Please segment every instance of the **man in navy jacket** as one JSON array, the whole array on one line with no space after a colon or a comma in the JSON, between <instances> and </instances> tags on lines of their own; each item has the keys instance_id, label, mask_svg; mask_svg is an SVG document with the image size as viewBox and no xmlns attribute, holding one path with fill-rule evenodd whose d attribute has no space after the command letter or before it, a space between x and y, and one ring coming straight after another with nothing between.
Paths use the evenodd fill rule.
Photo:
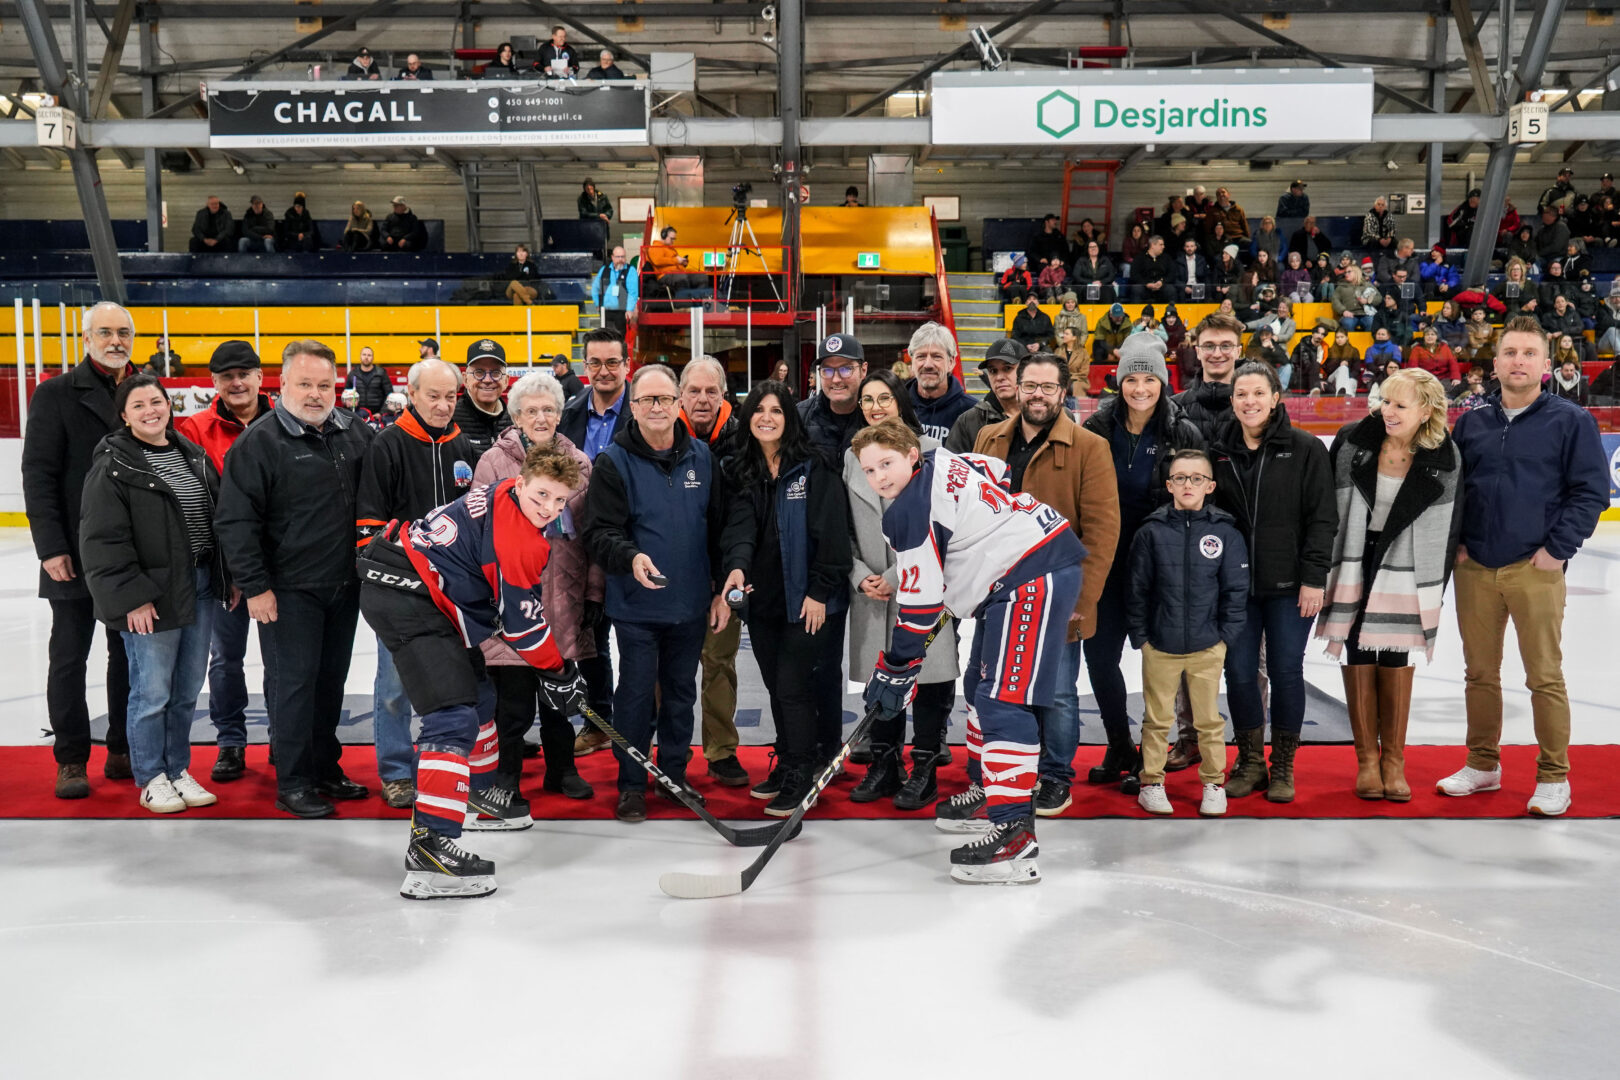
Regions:
<instances>
[{"instance_id":1,"label":"man in navy jacket","mask_svg":"<svg viewBox=\"0 0 1620 1080\"><path fill-rule=\"evenodd\" d=\"M1548 337L1534 318L1523 316L1508 321L1499 341L1495 369L1501 388L1484 407L1462 414L1453 432L1464 466L1462 543L1457 553L1456 606L1464 653L1468 756L1464 768L1438 782L1439 792L1455 797L1496 790L1502 785L1499 744L1502 725L1501 665L1506 624L1513 621L1526 674L1539 750L1536 790L1526 809L1535 816L1561 816L1570 806L1569 764L1570 710L1561 665L1561 632L1566 594L1565 565L1592 533L1610 498L1606 460L1596 422L1585 410L1542 389L1549 362Z\"/></svg>"}]
</instances>

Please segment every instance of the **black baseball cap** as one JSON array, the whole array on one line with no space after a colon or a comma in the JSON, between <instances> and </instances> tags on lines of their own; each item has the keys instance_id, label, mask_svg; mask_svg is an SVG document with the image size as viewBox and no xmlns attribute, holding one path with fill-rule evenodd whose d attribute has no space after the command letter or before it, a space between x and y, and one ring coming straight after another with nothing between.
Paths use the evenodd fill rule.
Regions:
<instances>
[{"instance_id":1,"label":"black baseball cap","mask_svg":"<svg viewBox=\"0 0 1620 1080\"><path fill-rule=\"evenodd\" d=\"M216 347L210 358L209 369L211 373L221 373L232 370L258 368L262 367L260 358L248 342L241 340L227 340Z\"/></svg>"},{"instance_id":2,"label":"black baseball cap","mask_svg":"<svg viewBox=\"0 0 1620 1080\"><path fill-rule=\"evenodd\" d=\"M1290 187L1296 187L1303 188L1308 186L1305 180L1299 179L1295 179L1290 182Z\"/></svg>"},{"instance_id":3,"label":"black baseball cap","mask_svg":"<svg viewBox=\"0 0 1620 1080\"><path fill-rule=\"evenodd\" d=\"M841 333L831 335L824 340L817 349L817 362L831 358L844 358L856 362L864 362L864 350L856 336Z\"/></svg>"},{"instance_id":4,"label":"black baseball cap","mask_svg":"<svg viewBox=\"0 0 1620 1080\"><path fill-rule=\"evenodd\" d=\"M431 347L436 354L440 349L439 343L435 338L427 338L417 341L419 347L424 346Z\"/></svg>"},{"instance_id":5,"label":"black baseball cap","mask_svg":"<svg viewBox=\"0 0 1620 1080\"><path fill-rule=\"evenodd\" d=\"M1029 355L1028 350L1012 339L1004 337L995 341L987 350L984 358L979 365L981 370L985 368L993 361L1000 360L1016 366L1024 356Z\"/></svg>"},{"instance_id":6,"label":"black baseball cap","mask_svg":"<svg viewBox=\"0 0 1620 1080\"><path fill-rule=\"evenodd\" d=\"M487 338L478 340L468 347L466 361L468 365L483 359L493 359L503 366L507 366L507 359L503 347L496 341Z\"/></svg>"}]
</instances>

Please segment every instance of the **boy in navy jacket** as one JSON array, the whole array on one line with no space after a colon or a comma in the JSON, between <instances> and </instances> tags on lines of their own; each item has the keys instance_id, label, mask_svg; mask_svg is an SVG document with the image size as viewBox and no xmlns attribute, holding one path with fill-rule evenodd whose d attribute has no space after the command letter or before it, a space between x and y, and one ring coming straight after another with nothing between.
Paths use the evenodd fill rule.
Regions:
<instances>
[{"instance_id":1,"label":"boy in navy jacket","mask_svg":"<svg viewBox=\"0 0 1620 1080\"><path fill-rule=\"evenodd\" d=\"M1142 651L1144 709L1139 804L1150 813L1167 816L1173 812L1163 785L1168 734L1174 721L1174 702L1182 677L1186 678L1200 750L1203 791L1200 815L1221 816L1226 810L1224 723L1217 710L1217 696L1226 650L1244 626L1250 575L1245 541L1232 516L1205 503L1215 487L1211 460L1203 450L1183 449L1171 456L1166 483L1174 501L1147 516L1131 546L1127 623L1133 646Z\"/></svg>"}]
</instances>

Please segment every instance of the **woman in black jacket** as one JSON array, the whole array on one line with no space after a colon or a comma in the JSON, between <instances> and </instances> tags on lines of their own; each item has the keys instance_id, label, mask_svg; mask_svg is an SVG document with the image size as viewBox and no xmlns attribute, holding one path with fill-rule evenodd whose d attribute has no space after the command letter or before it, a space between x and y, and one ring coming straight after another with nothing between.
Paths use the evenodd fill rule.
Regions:
<instances>
[{"instance_id":1,"label":"woman in black jacket","mask_svg":"<svg viewBox=\"0 0 1620 1080\"><path fill-rule=\"evenodd\" d=\"M278 239L278 250L293 252L314 252L320 248L319 228L307 208L305 192L296 192L292 204L284 214Z\"/></svg>"},{"instance_id":2,"label":"woman in black jacket","mask_svg":"<svg viewBox=\"0 0 1620 1080\"><path fill-rule=\"evenodd\" d=\"M1281 401L1281 388L1276 372L1267 364L1246 363L1235 372L1231 416L1217 429L1213 442L1217 504L1235 517L1248 541L1252 587L1243 635L1228 652L1225 667L1229 702L1238 752L1226 789L1230 798L1269 788L1268 799L1284 803L1294 799L1293 758L1299 744L1304 712L1303 656L1313 622L1321 609L1338 520L1330 458L1319 438L1292 427ZM1271 771L1267 772L1264 739L1265 716L1259 688L1262 635L1270 687L1272 740Z\"/></svg>"},{"instance_id":3,"label":"woman in black jacket","mask_svg":"<svg viewBox=\"0 0 1620 1080\"><path fill-rule=\"evenodd\" d=\"M1117 276L1115 267L1096 241L1092 240L1087 243L1084 251L1076 261L1073 268L1071 285L1086 303L1112 303L1116 300L1115 280ZM1098 285L1098 293L1096 297L1089 295L1088 286Z\"/></svg>"},{"instance_id":4,"label":"woman in black jacket","mask_svg":"<svg viewBox=\"0 0 1620 1080\"><path fill-rule=\"evenodd\" d=\"M541 287L538 266L530 259L530 250L526 244L520 243L515 247L513 259L504 273L506 283L505 295L517 306L534 304L540 297Z\"/></svg>"},{"instance_id":5,"label":"woman in black jacket","mask_svg":"<svg viewBox=\"0 0 1620 1080\"><path fill-rule=\"evenodd\" d=\"M98 618L122 633L130 671L129 732L131 764L142 806L155 813L172 813L218 801L189 774L191 724L208 663L214 607L226 595L227 583L212 524L220 477L203 450L173 432L169 400L157 377L140 373L119 384L114 404L125 427L102 439L86 480L82 504L81 563Z\"/></svg>"},{"instance_id":6,"label":"woman in black jacket","mask_svg":"<svg viewBox=\"0 0 1620 1080\"><path fill-rule=\"evenodd\" d=\"M1120 530L1114 560L1098 603L1095 633L1082 641L1082 652L1109 744L1101 764L1089 772L1087 781L1096 784L1124 781L1126 793L1134 794L1141 760L1131 737L1125 680L1120 666L1128 631L1126 615L1130 548L1140 524L1153 509L1169 500L1166 478L1173 450L1204 447L1205 439L1169 395L1167 367L1154 348L1144 351L1134 343L1139 335L1127 341L1117 373L1119 395L1106 397L1083 426L1109 442L1116 474L1120 509Z\"/></svg>"},{"instance_id":7,"label":"woman in black jacket","mask_svg":"<svg viewBox=\"0 0 1620 1080\"><path fill-rule=\"evenodd\" d=\"M766 814L789 817L810 790L819 748L842 742L842 731L818 731L813 673L819 668L841 669L839 636L821 632L828 617L847 609L847 581L852 565L846 495L840 474L811 444L787 386L774 380L756 384L739 411L739 430L748 432L738 453L726 462L730 509L721 542L726 578L721 595L747 594L745 621L770 701L781 765L752 794L769 799Z\"/></svg>"}]
</instances>

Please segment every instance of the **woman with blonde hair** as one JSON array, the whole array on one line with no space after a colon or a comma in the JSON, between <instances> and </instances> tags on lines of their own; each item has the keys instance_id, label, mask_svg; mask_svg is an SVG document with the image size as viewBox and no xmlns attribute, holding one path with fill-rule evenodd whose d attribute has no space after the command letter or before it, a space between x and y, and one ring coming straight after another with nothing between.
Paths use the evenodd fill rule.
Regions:
<instances>
[{"instance_id":1,"label":"woman with blonde hair","mask_svg":"<svg viewBox=\"0 0 1620 1080\"><path fill-rule=\"evenodd\" d=\"M1316 636L1329 640L1328 653L1336 658L1347 652L1341 672L1358 765L1354 792L1361 798L1407 802L1412 795L1404 774L1404 752L1414 670L1408 663L1409 653L1420 650L1432 662L1444 591L1454 565L1462 519L1462 459L1446 427L1447 397L1441 382L1427 370L1406 367L1381 383L1382 408L1376 413L1341 430L1330 450L1339 523L1333 546L1324 606L1317 621Z\"/></svg>"},{"instance_id":2,"label":"woman with blonde hair","mask_svg":"<svg viewBox=\"0 0 1620 1080\"><path fill-rule=\"evenodd\" d=\"M355 200L351 207L351 215L346 225L340 244L343 250L351 252L374 250L378 244L378 227L363 201Z\"/></svg>"}]
</instances>

